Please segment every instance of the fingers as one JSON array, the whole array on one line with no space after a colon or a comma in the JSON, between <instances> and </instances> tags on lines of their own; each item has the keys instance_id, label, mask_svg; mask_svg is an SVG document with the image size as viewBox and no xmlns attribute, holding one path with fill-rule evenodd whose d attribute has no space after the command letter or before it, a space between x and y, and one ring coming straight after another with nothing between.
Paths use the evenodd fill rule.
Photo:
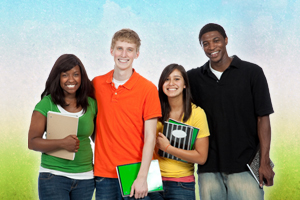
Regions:
<instances>
[{"instance_id":1,"label":"fingers","mask_svg":"<svg viewBox=\"0 0 300 200\"><path fill-rule=\"evenodd\" d=\"M273 171L271 175L272 176L267 177L265 180L265 185L268 186L272 186L274 181L274 177L275 173Z\"/></svg>"},{"instance_id":2,"label":"fingers","mask_svg":"<svg viewBox=\"0 0 300 200\"><path fill-rule=\"evenodd\" d=\"M145 198L143 197L147 196L148 193L146 192L139 192L141 193L136 192L134 196L136 199Z\"/></svg>"},{"instance_id":3,"label":"fingers","mask_svg":"<svg viewBox=\"0 0 300 200\"><path fill-rule=\"evenodd\" d=\"M263 188L263 174L261 173L259 173L259 184L260 182L259 187L262 188Z\"/></svg>"},{"instance_id":4,"label":"fingers","mask_svg":"<svg viewBox=\"0 0 300 200\"><path fill-rule=\"evenodd\" d=\"M128 196L132 197L134 193L134 187L132 185L130 195Z\"/></svg>"}]
</instances>

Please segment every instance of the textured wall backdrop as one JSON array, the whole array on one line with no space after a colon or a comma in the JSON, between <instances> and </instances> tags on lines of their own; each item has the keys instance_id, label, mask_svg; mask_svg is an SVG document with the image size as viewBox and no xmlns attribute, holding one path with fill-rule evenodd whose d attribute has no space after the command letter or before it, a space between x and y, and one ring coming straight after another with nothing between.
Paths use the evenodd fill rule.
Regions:
<instances>
[{"instance_id":1,"label":"textured wall backdrop","mask_svg":"<svg viewBox=\"0 0 300 200\"><path fill-rule=\"evenodd\" d=\"M78 56L84 64L91 79L97 75L107 73L113 66L113 59L109 53L110 41L113 33L122 28L130 28L134 30L140 35L142 42L140 57L135 61L134 66L137 71L157 85L158 79L163 68L170 63L178 63L184 66L187 70L204 64L207 60L200 46L197 38L200 28L207 23L214 22L223 25L227 33L229 40L227 48L229 55L237 55L242 59L258 64L262 67L268 80L275 113L271 115L272 135L271 156L275 164L275 186L265 189L266 199L270 200L283 199L300 199L300 194L299 127L300 99L298 82L300 73L298 57L300 53L300 16L300 1L288 0L272 0L262 1L256 0L232 1L218 0L157 1L149 0L118 0L96 1L80 0L76 1L58 0L33 1L27 0L1 0L0 5L0 121L1 132L0 149L0 199L38 199L37 188L37 179L40 160L40 153L28 150L27 145L27 137L30 120L33 108L40 99L40 95L43 90L46 79L55 61L61 54L72 53Z\"/></svg>"}]
</instances>

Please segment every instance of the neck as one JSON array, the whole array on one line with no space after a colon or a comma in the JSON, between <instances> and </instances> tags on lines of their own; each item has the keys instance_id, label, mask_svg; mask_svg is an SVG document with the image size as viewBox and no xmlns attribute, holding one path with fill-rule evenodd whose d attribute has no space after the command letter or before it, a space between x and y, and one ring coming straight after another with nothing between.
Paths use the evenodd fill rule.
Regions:
<instances>
[{"instance_id":1,"label":"neck","mask_svg":"<svg viewBox=\"0 0 300 200\"><path fill-rule=\"evenodd\" d=\"M131 76L133 72L133 70L134 69L130 68L123 70L120 69L115 67L114 71L113 78L119 81L121 81L128 80Z\"/></svg>"},{"instance_id":2,"label":"neck","mask_svg":"<svg viewBox=\"0 0 300 200\"><path fill-rule=\"evenodd\" d=\"M223 59L219 60L221 61L215 62L211 62L210 60L211 64L211 67L216 70L222 72L224 72L230 65L232 61L232 57L231 59L227 54L225 55L224 55Z\"/></svg>"},{"instance_id":3,"label":"neck","mask_svg":"<svg viewBox=\"0 0 300 200\"><path fill-rule=\"evenodd\" d=\"M178 121L182 121L181 120L183 113L183 101L182 96L178 96L180 97L172 98L168 98L168 100L170 107L170 112L169 117Z\"/></svg>"},{"instance_id":4,"label":"neck","mask_svg":"<svg viewBox=\"0 0 300 200\"><path fill-rule=\"evenodd\" d=\"M70 94L69 96L65 96L65 99L64 97L66 104L70 105L68 104L72 104L75 103L76 106L77 100L75 95L73 95L71 96Z\"/></svg>"}]
</instances>

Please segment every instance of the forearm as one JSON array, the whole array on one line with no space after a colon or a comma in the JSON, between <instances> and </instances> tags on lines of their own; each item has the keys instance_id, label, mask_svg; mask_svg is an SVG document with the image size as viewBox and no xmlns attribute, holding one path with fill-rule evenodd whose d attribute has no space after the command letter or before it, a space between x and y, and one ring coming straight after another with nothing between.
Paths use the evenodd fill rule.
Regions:
<instances>
[{"instance_id":1,"label":"forearm","mask_svg":"<svg viewBox=\"0 0 300 200\"><path fill-rule=\"evenodd\" d=\"M258 117L258 125L257 123L259 142L260 140L261 161L260 159L261 164L266 164L270 162L269 154L270 150L271 135L271 131L270 122L269 116L261 116L263 117Z\"/></svg>"},{"instance_id":2,"label":"forearm","mask_svg":"<svg viewBox=\"0 0 300 200\"><path fill-rule=\"evenodd\" d=\"M155 136L154 134L150 134L146 136L145 139L143 150L142 160L140 170L138 174L138 177L147 177L148 172L149 168L153 155L153 153L155 145Z\"/></svg>"},{"instance_id":3,"label":"forearm","mask_svg":"<svg viewBox=\"0 0 300 200\"><path fill-rule=\"evenodd\" d=\"M55 150L61 149L63 148L63 144L62 140L49 140L41 138L33 138L28 144L29 149L37 151L44 153L46 153Z\"/></svg>"},{"instance_id":4,"label":"forearm","mask_svg":"<svg viewBox=\"0 0 300 200\"><path fill-rule=\"evenodd\" d=\"M181 159L191 163L195 163L203 165L206 162L207 156L201 155L201 153L200 153L195 150L185 150L181 149L171 146L169 146L166 152Z\"/></svg>"},{"instance_id":5,"label":"forearm","mask_svg":"<svg viewBox=\"0 0 300 200\"><path fill-rule=\"evenodd\" d=\"M203 137L205 138L198 138L195 143L195 150L185 150L181 149L171 146L171 145L167 147L166 152L179 158L188 162L195 163L202 165L206 162L208 154L208 146L209 142L208 137Z\"/></svg>"},{"instance_id":6,"label":"forearm","mask_svg":"<svg viewBox=\"0 0 300 200\"><path fill-rule=\"evenodd\" d=\"M152 160L154 148L155 146L156 133L156 129L157 119L155 118L153 119L152 119L145 121L144 141L144 145L143 149L142 160L140 170L138 174L138 177L147 177L148 172L151 160Z\"/></svg>"}]
</instances>

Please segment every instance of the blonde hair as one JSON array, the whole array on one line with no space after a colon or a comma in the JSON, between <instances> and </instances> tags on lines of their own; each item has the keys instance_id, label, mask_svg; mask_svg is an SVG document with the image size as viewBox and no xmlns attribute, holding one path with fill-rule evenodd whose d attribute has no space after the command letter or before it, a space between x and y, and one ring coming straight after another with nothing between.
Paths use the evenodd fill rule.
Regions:
<instances>
[{"instance_id":1,"label":"blonde hair","mask_svg":"<svg viewBox=\"0 0 300 200\"><path fill-rule=\"evenodd\" d=\"M141 46L141 41L137 33L134 31L130 29L122 29L118 31L114 34L114 35L112 39L111 45L111 49L113 49L114 48L116 43L118 40L123 42L124 41L130 43L136 44L137 50L137 52L139 52L140 44Z\"/></svg>"}]
</instances>

